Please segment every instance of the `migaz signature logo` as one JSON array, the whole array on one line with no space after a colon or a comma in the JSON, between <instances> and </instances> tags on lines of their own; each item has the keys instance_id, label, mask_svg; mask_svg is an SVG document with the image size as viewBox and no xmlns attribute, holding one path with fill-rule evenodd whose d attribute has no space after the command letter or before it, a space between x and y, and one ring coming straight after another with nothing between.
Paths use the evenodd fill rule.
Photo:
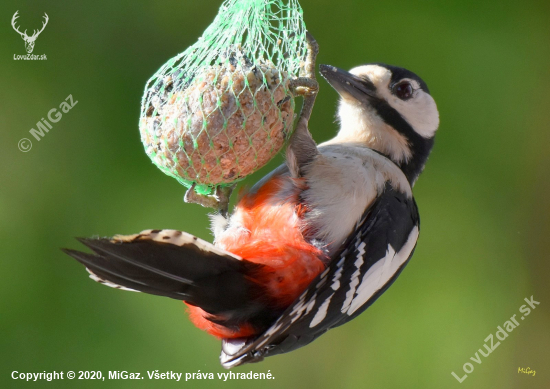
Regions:
<instances>
[{"instance_id":1,"label":"migaz signature logo","mask_svg":"<svg viewBox=\"0 0 550 389\"><path fill-rule=\"evenodd\" d=\"M21 32L18 28L16 24L16 20L19 16L17 10L12 18L11 24L14 30L21 35L25 43L25 48L28 54L23 56L14 54L14 59L17 60L21 59L28 60L43 60L47 59L45 54L39 56L37 55L32 55L37 37L39 36L46 26L49 20L48 16L45 12L45 16L43 16L45 20L40 30L34 30L33 34L30 36L27 35L27 30Z\"/></svg>"}]
</instances>

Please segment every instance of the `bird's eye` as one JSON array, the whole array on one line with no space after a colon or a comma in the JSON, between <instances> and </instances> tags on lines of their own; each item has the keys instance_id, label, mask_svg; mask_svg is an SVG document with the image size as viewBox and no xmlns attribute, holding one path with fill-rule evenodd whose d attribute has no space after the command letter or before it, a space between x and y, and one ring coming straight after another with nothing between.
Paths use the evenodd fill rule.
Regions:
<instances>
[{"instance_id":1,"label":"bird's eye","mask_svg":"<svg viewBox=\"0 0 550 389\"><path fill-rule=\"evenodd\" d=\"M413 89L412 85L408 82L402 82L400 83L395 85L393 89L394 94L399 98L402 100L406 100L410 99L413 95Z\"/></svg>"}]
</instances>

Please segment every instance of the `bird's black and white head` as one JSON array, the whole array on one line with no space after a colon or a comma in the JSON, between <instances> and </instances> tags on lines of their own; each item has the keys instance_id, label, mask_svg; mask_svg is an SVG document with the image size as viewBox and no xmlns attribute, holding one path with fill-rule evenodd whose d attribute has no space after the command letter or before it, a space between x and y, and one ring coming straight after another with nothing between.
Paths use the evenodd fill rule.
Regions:
<instances>
[{"instance_id":1,"label":"bird's black and white head","mask_svg":"<svg viewBox=\"0 0 550 389\"><path fill-rule=\"evenodd\" d=\"M400 167L412 185L421 172L433 146L434 136L439 124L439 115L436 104L423 80L411 71L402 68L381 64L369 64L353 68L348 72L329 65L321 65L320 70L322 75L339 94L341 98L338 113L341 128L337 136L332 142L340 142L361 143L385 155Z\"/></svg>"}]
</instances>

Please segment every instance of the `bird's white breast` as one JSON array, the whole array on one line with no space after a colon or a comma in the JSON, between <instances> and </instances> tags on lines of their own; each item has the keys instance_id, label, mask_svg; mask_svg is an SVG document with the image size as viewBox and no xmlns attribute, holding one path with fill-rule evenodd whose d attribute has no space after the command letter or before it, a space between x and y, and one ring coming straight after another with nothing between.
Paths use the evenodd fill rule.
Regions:
<instances>
[{"instance_id":1,"label":"bird's white breast","mask_svg":"<svg viewBox=\"0 0 550 389\"><path fill-rule=\"evenodd\" d=\"M316 238L329 245L329 255L332 255L350 234L365 211L383 190L385 185L388 180L395 189L412 196L410 185L402 172L393 162L374 151L363 146L351 143L340 144L328 142L319 146L320 155L305 170L308 189L303 192L302 197L308 206L309 211L306 216L306 225L315 232Z\"/></svg>"}]
</instances>

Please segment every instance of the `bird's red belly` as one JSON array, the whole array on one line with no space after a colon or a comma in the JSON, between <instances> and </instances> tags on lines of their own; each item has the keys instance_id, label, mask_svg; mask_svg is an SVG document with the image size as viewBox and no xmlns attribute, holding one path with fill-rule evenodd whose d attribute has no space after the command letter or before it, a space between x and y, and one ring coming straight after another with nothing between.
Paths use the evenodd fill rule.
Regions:
<instances>
[{"instance_id":1,"label":"bird's red belly","mask_svg":"<svg viewBox=\"0 0 550 389\"><path fill-rule=\"evenodd\" d=\"M256 193L245 195L238 204L231 220L238 220L238 226L230 226L227 231L217 238L216 245L249 261L265 265L264 271L254 276L255 280L267 289L267 296L263 296L267 304L275 309L283 309L289 306L325 268L322 251L305 241L302 232L305 227L302 223L302 215L304 211L300 206L298 200L298 189L285 198L279 197L283 186L289 184L289 177L275 177L262 186ZM254 335L256 331L251 326L244 324L236 331L211 322L208 318L208 314L198 307L189 306L190 318L196 326L215 336L223 338L234 338Z\"/></svg>"}]
</instances>

